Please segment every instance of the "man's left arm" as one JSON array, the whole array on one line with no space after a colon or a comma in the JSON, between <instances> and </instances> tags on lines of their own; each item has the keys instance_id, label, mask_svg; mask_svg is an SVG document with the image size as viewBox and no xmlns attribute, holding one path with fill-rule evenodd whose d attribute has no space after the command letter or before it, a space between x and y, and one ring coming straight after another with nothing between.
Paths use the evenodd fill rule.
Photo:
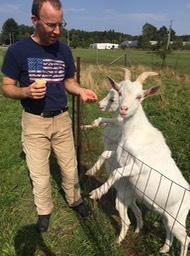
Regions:
<instances>
[{"instance_id":1,"label":"man's left arm","mask_svg":"<svg viewBox=\"0 0 190 256\"><path fill-rule=\"evenodd\" d=\"M99 99L98 98L95 92L89 89L87 89L80 87L78 83L76 82L74 78L69 78L65 79L65 88L69 94L70 93L72 95L80 96L81 99L86 102L91 103L95 102Z\"/></svg>"}]
</instances>

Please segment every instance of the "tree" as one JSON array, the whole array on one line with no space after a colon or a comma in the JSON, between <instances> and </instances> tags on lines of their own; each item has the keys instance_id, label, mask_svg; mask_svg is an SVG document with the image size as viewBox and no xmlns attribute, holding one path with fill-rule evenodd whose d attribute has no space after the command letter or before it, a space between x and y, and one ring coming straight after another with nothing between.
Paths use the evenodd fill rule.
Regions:
<instances>
[{"instance_id":1,"label":"tree","mask_svg":"<svg viewBox=\"0 0 190 256\"><path fill-rule=\"evenodd\" d=\"M138 41L138 46L144 49L151 48L151 44L150 41L155 41L156 39L157 32L157 28L152 25L148 23L145 23L142 29L142 34L143 35L139 36Z\"/></svg>"},{"instance_id":2,"label":"tree","mask_svg":"<svg viewBox=\"0 0 190 256\"><path fill-rule=\"evenodd\" d=\"M183 49L183 43L182 39L178 38L176 38L172 45L172 49L175 50L179 49Z\"/></svg>"},{"instance_id":3,"label":"tree","mask_svg":"<svg viewBox=\"0 0 190 256\"><path fill-rule=\"evenodd\" d=\"M171 36L172 30L168 31L168 29L164 26L162 26L158 31L157 35L157 39L158 43L157 44L157 53L160 57L162 60L162 67L164 67L166 63L166 59L169 53L170 54L171 52L171 47L170 40L168 43L169 36L171 40ZM174 33L175 35L175 32Z\"/></svg>"},{"instance_id":4,"label":"tree","mask_svg":"<svg viewBox=\"0 0 190 256\"><path fill-rule=\"evenodd\" d=\"M163 48L165 48L167 44L168 36L168 29L164 26L163 26L158 30L157 34L158 48L158 49Z\"/></svg>"},{"instance_id":5,"label":"tree","mask_svg":"<svg viewBox=\"0 0 190 256\"><path fill-rule=\"evenodd\" d=\"M149 41L156 40L157 30L158 29L154 26L148 23L144 23L146 24L144 25L142 31L142 35L145 40L145 41Z\"/></svg>"},{"instance_id":6,"label":"tree","mask_svg":"<svg viewBox=\"0 0 190 256\"><path fill-rule=\"evenodd\" d=\"M143 49L151 48L151 45L150 40L145 37L141 35L142 36L139 36L137 45L139 45L137 46Z\"/></svg>"},{"instance_id":7,"label":"tree","mask_svg":"<svg viewBox=\"0 0 190 256\"><path fill-rule=\"evenodd\" d=\"M21 24L22 25L18 25L18 35L17 37L19 40L23 38L28 37L33 34L34 30L34 27L32 26L28 26Z\"/></svg>"},{"instance_id":8,"label":"tree","mask_svg":"<svg viewBox=\"0 0 190 256\"><path fill-rule=\"evenodd\" d=\"M72 36L72 40L70 44L71 47L75 49L79 44L79 40L80 40L77 34L73 34Z\"/></svg>"},{"instance_id":9,"label":"tree","mask_svg":"<svg viewBox=\"0 0 190 256\"><path fill-rule=\"evenodd\" d=\"M16 21L12 18L10 18L6 20L2 27L2 31L1 38L2 43L7 44L7 45L10 44L15 43L13 42L17 41L18 31L18 25Z\"/></svg>"}]
</instances>

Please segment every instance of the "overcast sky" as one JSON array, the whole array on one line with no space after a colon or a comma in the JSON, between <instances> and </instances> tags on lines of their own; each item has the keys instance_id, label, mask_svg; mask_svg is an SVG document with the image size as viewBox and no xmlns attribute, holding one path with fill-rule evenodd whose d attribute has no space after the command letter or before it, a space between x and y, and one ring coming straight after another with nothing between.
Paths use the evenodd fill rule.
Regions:
<instances>
[{"instance_id":1,"label":"overcast sky","mask_svg":"<svg viewBox=\"0 0 190 256\"><path fill-rule=\"evenodd\" d=\"M64 17L67 22L67 29L78 29L86 31L98 31L113 30L127 34L136 35L140 35L142 32L142 28L145 23L150 23L158 29L163 26L169 27L171 20L172 22L172 27L177 35L190 35L190 0L129 0L63 0L64 13ZM28 25L32 25L30 17L31 17L31 10L32 0L0 0L0 30L3 24L8 18L13 18L20 26L21 24Z\"/></svg>"}]
</instances>

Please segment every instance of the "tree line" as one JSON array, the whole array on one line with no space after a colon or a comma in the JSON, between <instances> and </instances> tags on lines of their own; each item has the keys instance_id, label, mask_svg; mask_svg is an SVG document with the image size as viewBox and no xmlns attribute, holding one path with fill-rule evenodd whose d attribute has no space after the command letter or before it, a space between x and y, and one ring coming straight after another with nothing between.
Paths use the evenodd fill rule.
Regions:
<instances>
[{"instance_id":1,"label":"tree line","mask_svg":"<svg viewBox=\"0 0 190 256\"><path fill-rule=\"evenodd\" d=\"M64 28L61 30L60 39L63 42L67 43L70 47L75 48L88 48L90 44L103 42L106 43L111 43L120 44L125 41L138 41L138 47L145 49L153 48L153 50L158 50L166 47L169 38L172 43L169 47L173 49L190 49L190 44L184 44L183 42L190 42L190 35L177 36L175 31L164 26L158 29L154 26L146 22L142 28L142 34L134 36L128 34L117 32L113 30L105 31L98 31L88 32L83 30L75 29L70 29ZM4 23L2 27L2 31L0 35L0 45L8 45L13 43L23 38L31 35L34 30L33 26L22 25L18 25L16 21L12 18L8 18ZM158 43L153 46L151 45L150 41L155 41Z\"/></svg>"}]
</instances>

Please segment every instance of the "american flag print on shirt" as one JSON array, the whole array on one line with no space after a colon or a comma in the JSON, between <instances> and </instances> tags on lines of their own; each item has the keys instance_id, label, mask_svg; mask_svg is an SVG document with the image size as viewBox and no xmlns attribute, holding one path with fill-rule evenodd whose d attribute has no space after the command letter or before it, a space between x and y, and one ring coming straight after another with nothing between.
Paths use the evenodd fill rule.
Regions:
<instances>
[{"instance_id":1,"label":"american flag print on shirt","mask_svg":"<svg viewBox=\"0 0 190 256\"><path fill-rule=\"evenodd\" d=\"M31 82L35 81L37 79L44 79L48 82L52 82L57 83L62 82L65 76L65 65L64 61L51 59L33 58L28 58L28 66L29 78Z\"/></svg>"}]
</instances>

